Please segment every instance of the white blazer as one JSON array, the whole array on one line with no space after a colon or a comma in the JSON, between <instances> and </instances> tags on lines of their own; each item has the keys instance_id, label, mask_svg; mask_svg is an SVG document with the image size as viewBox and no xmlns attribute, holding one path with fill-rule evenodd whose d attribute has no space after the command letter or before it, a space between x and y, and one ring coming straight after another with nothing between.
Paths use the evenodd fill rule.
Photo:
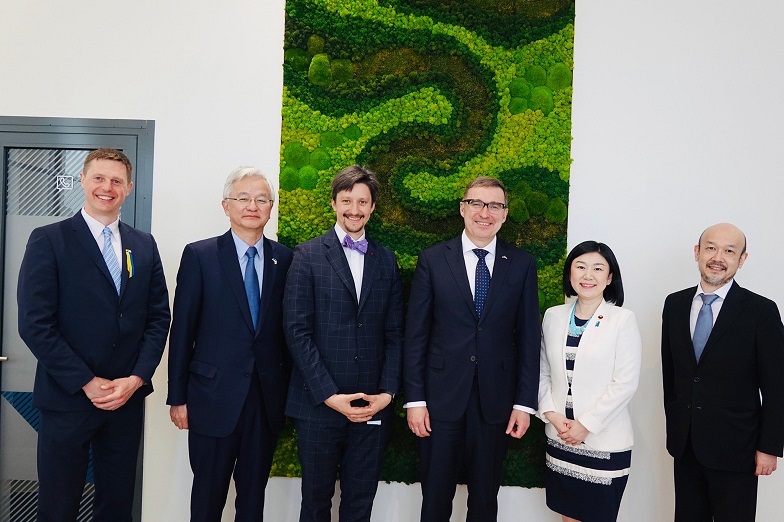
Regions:
<instances>
[{"instance_id":1,"label":"white blazer","mask_svg":"<svg viewBox=\"0 0 784 522\"><path fill-rule=\"evenodd\" d=\"M633 431L628 405L638 386L641 365L642 347L641 338L633 312L603 301L590 320L581 338L577 352L573 374L572 389L574 416L590 432L585 441L585 446L602 451L619 451L631 448L633 444ZM547 309L544 316L540 357L539 408L538 415L546 424L545 430L548 437L558 441L557 431L544 417L544 412L553 411L564 414L568 387L565 351L572 302Z\"/></svg>"}]
</instances>

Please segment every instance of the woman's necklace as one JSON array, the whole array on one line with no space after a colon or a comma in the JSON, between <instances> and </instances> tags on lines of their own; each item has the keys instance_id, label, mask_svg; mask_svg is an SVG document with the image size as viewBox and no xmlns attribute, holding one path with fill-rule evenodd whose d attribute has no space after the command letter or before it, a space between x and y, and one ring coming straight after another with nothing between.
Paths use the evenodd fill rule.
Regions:
<instances>
[{"instance_id":1,"label":"woman's necklace","mask_svg":"<svg viewBox=\"0 0 784 522\"><path fill-rule=\"evenodd\" d=\"M570 312L570 317L568 331L568 335L574 337L579 337L582 335L590 321L590 317L582 326L577 326L575 322L575 312L577 304L576 300Z\"/></svg>"}]
</instances>

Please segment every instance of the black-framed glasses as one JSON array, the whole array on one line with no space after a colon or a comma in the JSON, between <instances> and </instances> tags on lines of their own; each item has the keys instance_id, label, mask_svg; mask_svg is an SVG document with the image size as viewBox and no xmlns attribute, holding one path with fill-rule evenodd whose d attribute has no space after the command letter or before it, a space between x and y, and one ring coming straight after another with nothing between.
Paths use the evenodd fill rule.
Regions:
<instances>
[{"instance_id":1,"label":"black-framed glasses","mask_svg":"<svg viewBox=\"0 0 784 522\"><path fill-rule=\"evenodd\" d=\"M236 201L244 206L250 206L251 201L255 201L256 205L260 207L269 203L273 203L271 199L264 197L255 198L243 197L236 198L232 197L227 197L223 199Z\"/></svg>"},{"instance_id":2,"label":"black-framed glasses","mask_svg":"<svg viewBox=\"0 0 784 522\"><path fill-rule=\"evenodd\" d=\"M479 199L465 199L460 202L464 203L470 207L473 211L478 212L482 211L484 207L487 207L489 212L492 214L501 214L503 210L507 208L506 204L498 202L485 202Z\"/></svg>"}]
</instances>

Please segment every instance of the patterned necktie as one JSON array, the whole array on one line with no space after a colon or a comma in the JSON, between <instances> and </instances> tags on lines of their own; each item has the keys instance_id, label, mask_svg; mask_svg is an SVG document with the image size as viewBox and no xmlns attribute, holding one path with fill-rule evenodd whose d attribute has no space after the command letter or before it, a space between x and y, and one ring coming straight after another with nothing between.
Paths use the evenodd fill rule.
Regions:
<instances>
[{"instance_id":1,"label":"patterned necktie","mask_svg":"<svg viewBox=\"0 0 784 522\"><path fill-rule=\"evenodd\" d=\"M482 317L481 316L488 293L491 278L490 273L485 260L486 255L490 252L483 249L472 249L478 258L475 279L475 309L478 317Z\"/></svg>"},{"instance_id":2,"label":"patterned necktie","mask_svg":"<svg viewBox=\"0 0 784 522\"><path fill-rule=\"evenodd\" d=\"M342 245L347 248L354 250L364 255L368 249L368 241L365 239L355 241L347 234L344 238Z\"/></svg>"},{"instance_id":3,"label":"patterned necktie","mask_svg":"<svg viewBox=\"0 0 784 522\"><path fill-rule=\"evenodd\" d=\"M696 359L699 362L713 326L713 314L711 304L719 297L715 294L703 294L699 294L703 301L703 303L699 311L693 336L693 343Z\"/></svg>"},{"instance_id":4,"label":"patterned necktie","mask_svg":"<svg viewBox=\"0 0 784 522\"><path fill-rule=\"evenodd\" d=\"M245 290L247 295L250 310L253 323L254 329L257 327L260 304L260 296L258 275L255 266L255 257L257 253L257 249L253 246L248 248L245 255L248 259L245 272L244 281Z\"/></svg>"},{"instance_id":5,"label":"patterned necktie","mask_svg":"<svg viewBox=\"0 0 784 522\"><path fill-rule=\"evenodd\" d=\"M121 270L118 259L112 246L112 230L108 227L103 228L104 245L102 254L114 283L119 296L121 285Z\"/></svg>"}]
</instances>

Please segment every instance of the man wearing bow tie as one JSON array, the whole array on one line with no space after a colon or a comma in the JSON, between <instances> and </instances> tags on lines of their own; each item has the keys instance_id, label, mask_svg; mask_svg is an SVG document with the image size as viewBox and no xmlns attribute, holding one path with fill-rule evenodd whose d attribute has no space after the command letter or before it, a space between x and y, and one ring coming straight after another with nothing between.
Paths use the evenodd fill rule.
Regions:
<instances>
[{"instance_id":1,"label":"man wearing bow tie","mask_svg":"<svg viewBox=\"0 0 784 522\"><path fill-rule=\"evenodd\" d=\"M284 300L284 326L294 365L285 413L294 419L299 441L299 456L302 467L302 497L300 521L329 522L337 474L340 469L341 491L340 521L369 521L385 448L390 434L391 403L399 387L403 330L402 284L394 253L365 237L365 226L375 208L379 185L374 172L354 164L340 172L332 182L332 207L336 213L336 225L325 234L298 246L288 275Z\"/></svg>"}]
</instances>

